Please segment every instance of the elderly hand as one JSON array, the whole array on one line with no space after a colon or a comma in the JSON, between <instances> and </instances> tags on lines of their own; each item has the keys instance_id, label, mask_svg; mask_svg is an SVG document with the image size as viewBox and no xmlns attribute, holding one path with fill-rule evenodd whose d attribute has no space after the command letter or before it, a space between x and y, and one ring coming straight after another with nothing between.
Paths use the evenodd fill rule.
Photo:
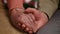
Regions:
<instances>
[{"instance_id":1,"label":"elderly hand","mask_svg":"<svg viewBox=\"0 0 60 34\"><path fill-rule=\"evenodd\" d=\"M26 12L21 13L20 11L14 11L16 10L11 11L11 15L9 16L11 16L11 20L14 26L18 27L19 29L20 27L31 34L34 32L35 34L37 30L47 23L48 19L46 15L45 14L45 13L39 11L33 8L28 8L24 11Z\"/></svg>"},{"instance_id":2,"label":"elderly hand","mask_svg":"<svg viewBox=\"0 0 60 34\"><path fill-rule=\"evenodd\" d=\"M18 10L20 9L14 9L10 11L10 17L13 25L19 29L21 28L28 32L32 33L34 33L30 31L32 31L32 27L30 26L32 26L31 22L32 24L34 19L35 21L35 17L31 14L23 11L26 11L24 10L20 10L22 9Z\"/></svg>"},{"instance_id":3,"label":"elderly hand","mask_svg":"<svg viewBox=\"0 0 60 34\"><path fill-rule=\"evenodd\" d=\"M38 9L31 8L26 9L26 12L29 13L34 14L32 15L36 18L35 19L31 24L32 26L31 26L33 30L34 33L40 28L46 24L48 20L48 19L47 15L43 12L36 10ZM32 23L33 23L34 24L32 24Z\"/></svg>"}]
</instances>

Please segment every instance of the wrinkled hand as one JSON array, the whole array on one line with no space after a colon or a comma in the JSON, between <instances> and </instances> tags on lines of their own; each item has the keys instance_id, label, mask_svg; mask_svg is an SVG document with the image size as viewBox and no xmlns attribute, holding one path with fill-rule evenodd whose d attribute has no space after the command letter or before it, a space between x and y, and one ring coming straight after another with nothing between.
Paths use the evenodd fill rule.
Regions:
<instances>
[{"instance_id":1,"label":"wrinkled hand","mask_svg":"<svg viewBox=\"0 0 60 34\"><path fill-rule=\"evenodd\" d=\"M37 10L33 8L28 8L26 11L26 12L31 13L32 13L35 18L34 22L33 20L33 24L31 23L33 25L31 26L34 32L35 32L40 28L47 23L48 19L46 14L43 12Z\"/></svg>"},{"instance_id":2,"label":"wrinkled hand","mask_svg":"<svg viewBox=\"0 0 60 34\"><path fill-rule=\"evenodd\" d=\"M36 19L35 18L32 14L24 12L20 12L22 11L26 11L25 10L21 10L17 11L16 10L12 10L10 13L10 17L12 22L14 26L17 26L17 28L21 27L22 28L26 31L32 33L32 26L31 28L32 24L30 23L34 23L32 22Z\"/></svg>"},{"instance_id":3,"label":"wrinkled hand","mask_svg":"<svg viewBox=\"0 0 60 34\"><path fill-rule=\"evenodd\" d=\"M11 19L14 24L15 22L19 25L16 26L20 26L26 31L30 33L34 33L32 32L36 33L37 30L47 23L48 19L46 15L44 13L37 10L33 8L27 8L25 12L23 13L22 13L19 11L12 11L11 14ZM23 25L21 25L21 24L22 24Z\"/></svg>"}]
</instances>

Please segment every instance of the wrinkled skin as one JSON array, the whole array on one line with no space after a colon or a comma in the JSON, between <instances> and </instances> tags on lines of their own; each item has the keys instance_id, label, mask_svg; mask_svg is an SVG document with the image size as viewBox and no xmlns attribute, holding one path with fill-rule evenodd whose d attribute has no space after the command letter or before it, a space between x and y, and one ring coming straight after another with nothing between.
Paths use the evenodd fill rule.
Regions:
<instances>
[{"instance_id":1,"label":"wrinkled skin","mask_svg":"<svg viewBox=\"0 0 60 34\"><path fill-rule=\"evenodd\" d=\"M30 33L31 34L34 32L35 34L36 32L36 31L47 23L48 19L46 15L44 13L37 10L33 8L28 8L25 10L26 11L22 13L18 11L12 11L11 14L11 20L17 22L19 27L20 25L22 28L26 28L24 30ZM22 24L22 25L21 26L21 24Z\"/></svg>"}]
</instances>

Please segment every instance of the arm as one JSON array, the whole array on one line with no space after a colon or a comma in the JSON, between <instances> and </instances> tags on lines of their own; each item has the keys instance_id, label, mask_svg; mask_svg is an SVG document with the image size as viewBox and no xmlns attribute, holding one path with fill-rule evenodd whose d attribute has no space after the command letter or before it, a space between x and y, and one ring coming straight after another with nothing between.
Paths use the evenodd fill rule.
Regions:
<instances>
[{"instance_id":1,"label":"arm","mask_svg":"<svg viewBox=\"0 0 60 34\"><path fill-rule=\"evenodd\" d=\"M47 15L49 16L50 19L51 17L58 7L59 0L38 0L40 1L39 6L40 6L39 10L44 12L48 14Z\"/></svg>"},{"instance_id":2,"label":"arm","mask_svg":"<svg viewBox=\"0 0 60 34\"><path fill-rule=\"evenodd\" d=\"M20 8L23 8L23 0L8 0L8 6L9 10L13 9L14 8L18 8L16 7Z\"/></svg>"}]
</instances>

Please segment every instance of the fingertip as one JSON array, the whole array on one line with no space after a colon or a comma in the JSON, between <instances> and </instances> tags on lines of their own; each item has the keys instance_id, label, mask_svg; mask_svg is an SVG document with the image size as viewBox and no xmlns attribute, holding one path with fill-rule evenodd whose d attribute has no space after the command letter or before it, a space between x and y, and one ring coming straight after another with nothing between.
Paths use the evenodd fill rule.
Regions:
<instances>
[{"instance_id":1,"label":"fingertip","mask_svg":"<svg viewBox=\"0 0 60 34\"><path fill-rule=\"evenodd\" d=\"M23 23L22 26L22 28L25 28L26 27Z\"/></svg>"},{"instance_id":2,"label":"fingertip","mask_svg":"<svg viewBox=\"0 0 60 34\"><path fill-rule=\"evenodd\" d=\"M27 26L26 31L29 31L29 28Z\"/></svg>"},{"instance_id":3,"label":"fingertip","mask_svg":"<svg viewBox=\"0 0 60 34\"><path fill-rule=\"evenodd\" d=\"M19 26L22 26L20 25L22 24L18 23Z\"/></svg>"}]
</instances>

